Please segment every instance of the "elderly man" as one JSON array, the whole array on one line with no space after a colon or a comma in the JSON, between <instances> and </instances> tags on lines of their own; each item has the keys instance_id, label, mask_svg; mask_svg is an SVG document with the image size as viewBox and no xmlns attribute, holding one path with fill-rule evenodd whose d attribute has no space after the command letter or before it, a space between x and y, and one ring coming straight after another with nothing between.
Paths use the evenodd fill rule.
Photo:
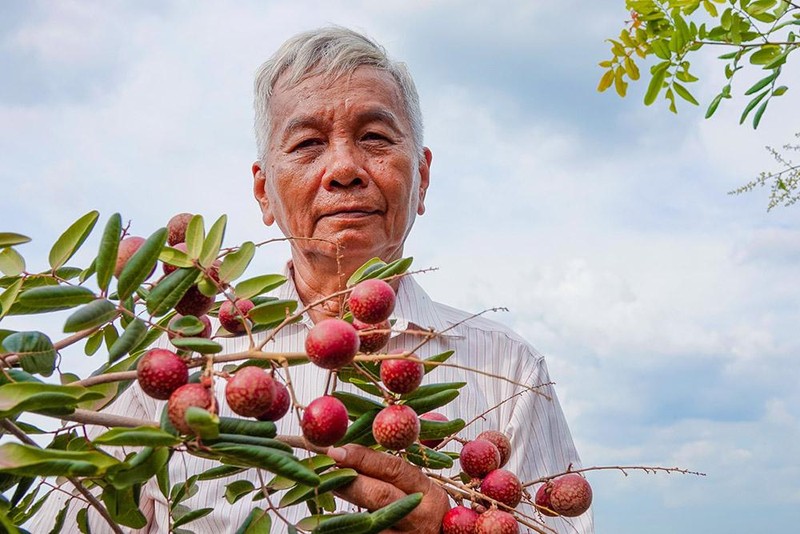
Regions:
<instances>
[{"instance_id":1,"label":"elderly man","mask_svg":"<svg viewBox=\"0 0 800 534\"><path fill-rule=\"evenodd\" d=\"M253 164L254 192L267 225L276 224L286 236L291 236L292 259L287 268L291 280L276 295L309 303L339 290L353 271L372 256L388 262L400 258L416 216L424 213L433 155L423 144L421 112L415 86L404 65L390 60L382 48L360 34L341 28L326 28L297 35L286 42L257 73L255 102L258 160ZM510 435L513 451L507 467L525 481L560 472L580 462L552 386L541 387L542 396L525 390L519 384L534 386L551 382L542 356L509 329L483 318L467 320L468 314L433 302L412 278L403 278L397 286L394 333L387 350L416 346L420 339L413 332L429 328L446 333L431 340L417 351L423 357L455 349L454 367L440 367L431 376L437 381L466 381L459 399L441 410L450 418L486 415L462 434L470 439L483 430L498 429ZM451 505L445 492L418 469L396 457L354 445L330 449L329 454L340 466L353 468L361 474L352 483L338 491L338 510L377 509L410 493L423 492L423 502L397 526L395 532L439 533L443 516ZM214 508L212 513L186 526L199 533L233 533L258 503L246 497L231 505L224 499L225 487L235 478L198 482L199 491L183 504L193 509ZM302 352L305 338L313 323L339 313L335 299L322 308L312 310L306 321L288 326L265 348L271 351ZM143 532L166 532L169 527L169 504L153 480L142 488L140 507L150 522ZM110 408L141 419L156 419L164 403L145 396L138 387L132 387ZM292 380L302 405L320 395L326 372L312 365L292 368ZM170 463L171 480L178 481L213 467L214 461L178 454ZM556 532L593 532L591 512L574 519L546 519ZM303 507L292 507L276 517L272 531L283 531L307 514ZM299 434L297 419L288 416L279 422L280 433ZM229 352L247 349L246 338L222 340ZM107 531L107 526L92 512L93 531ZM259 487L261 474L251 470L242 474ZM217 397L224 400L223 384L217 384ZM536 512L521 504L520 510L532 517ZM222 404L221 415L231 415L229 408ZM34 526L44 531L46 521Z\"/></svg>"}]
</instances>

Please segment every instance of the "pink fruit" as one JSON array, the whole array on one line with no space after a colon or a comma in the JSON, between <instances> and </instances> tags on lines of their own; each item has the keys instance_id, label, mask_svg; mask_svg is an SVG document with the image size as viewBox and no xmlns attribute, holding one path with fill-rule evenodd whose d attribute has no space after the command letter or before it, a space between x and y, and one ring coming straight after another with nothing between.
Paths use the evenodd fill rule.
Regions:
<instances>
[{"instance_id":1,"label":"pink fruit","mask_svg":"<svg viewBox=\"0 0 800 534\"><path fill-rule=\"evenodd\" d=\"M276 380L273 380L275 395L270 407L264 412L256 416L257 419L264 421L276 421L280 419L288 412L291 400L288 390L284 384Z\"/></svg>"},{"instance_id":2,"label":"pink fruit","mask_svg":"<svg viewBox=\"0 0 800 534\"><path fill-rule=\"evenodd\" d=\"M246 417L254 417L265 412L270 408L275 396L274 381L271 376L261 368L253 366L249 366L240 369L228 380L225 391L226 399L230 407L236 414Z\"/></svg>"},{"instance_id":3,"label":"pink fruit","mask_svg":"<svg viewBox=\"0 0 800 534\"><path fill-rule=\"evenodd\" d=\"M568 517L575 517L581 515L589 509L592 501L592 490L587 480L579 474L575 473L571 473L566 475L559 477L552 481L552 486L549 492L549 498L552 510L561 515Z\"/></svg>"},{"instance_id":4,"label":"pink fruit","mask_svg":"<svg viewBox=\"0 0 800 534\"><path fill-rule=\"evenodd\" d=\"M210 318L206 315L201 315L198 319L203 323L204 329L198 334L191 337L200 337L208 339L211 337L211 323ZM172 330L174 323L184 316L180 314L176 314L170 322L168 328L168 338L171 340L177 337L184 337Z\"/></svg>"},{"instance_id":5,"label":"pink fruit","mask_svg":"<svg viewBox=\"0 0 800 534\"><path fill-rule=\"evenodd\" d=\"M449 420L446 416L436 412L429 412L420 416L420 419L423 419L433 421L445 422ZM423 445L430 448L435 448L439 446L445 439L433 439L431 440L422 440L421 443Z\"/></svg>"},{"instance_id":6,"label":"pink fruit","mask_svg":"<svg viewBox=\"0 0 800 534\"><path fill-rule=\"evenodd\" d=\"M183 315L193 315L197 317L204 315L213 307L215 301L215 297L209 297L202 294L196 285L192 285L176 305L174 310Z\"/></svg>"},{"instance_id":7,"label":"pink fruit","mask_svg":"<svg viewBox=\"0 0 800 534\"><path fill-rule=\"evenodd\" d=\"M167 241L170 246L175 246L176 244L184 242L186 237L186 229L193 216L191 213L179 213L172 217L169 221L167 225L168 234Z\"/></svg>"},{"instance_id":8,"label":"pink fruit","mask_svg":"<svg viewBox=\"0 0 800 534\"><path fill-rule=\"evenodd\" d=\"M164 274L169 274L179 268L165 262L163 264L163 270ZM185 253L187 252L187 248L185 242L179 242L172 247Z\"/></svg>"},{"instance_id":9,"label":"pink fruit","mask_svg":"<svg viewBox=\"0 0 800 534\"><path fill-rule=\"evenodd\" d=\"M391 360L383 360L380 366L380 377L386 388L393 393L402 394L409 393L417 389L421 383L424 376L424 367L416 355L412 354L405 359ZM401 353L405 351L399 350L392 353Z\"/></svg>"},{"instance_id":10,"label":"pink fruit","mask_svg":"<svg viewBox=\"0 0 800 534\"><path fill-rule=\"evenodd\" d=\"M169 398L167 407L169 420L181 434L188 434L193 432L185 420L186 411L190 407L195 406L216 413L216 404L212 396L210 389L203 385L198 383L188 383L175 390Z\"/></svg>"},{"instance_id":11,"label":"pink fruit","mask_svg":"<svg viewBox=\"0 0 800 534\"><path fill-rule=\"evenodd\" d=\"M515 534L519 533L519 526L517 520L510 514L504 511L497 509L491 509L480 515L476 522L476 534Z\"/></svg>"},{"instance_id":12,"label":"pink fruit","mask_svg":"<svg viewBox=\"0 0 800 534\"><path fill-rule=\"evenodd\" d=\"M142 245L146 241L145 238L137 236L131 236L125 238L120 241L118 248L117 258L115 266L114 275L119 277L123 269L130 259Z\"/></svg>"},{"instance_id":13,"label":"pink fruit","mask_svg":"<svg viewBox=\"0 0 800 534\"><path fill-rule=\"evenodd\" d=\"M235 307L233 302L227 300L220 306L218 318L221 324L228 332L239 335L246 333L245 320L249 312L254 306L253 302L247 299L236 300Z\"/></svg>"},{"instance_id":14,"label":"pink fruit","mask_svg":"<svg viewBox=\"0 0 800 534\"><path fill-rule=\"evenodd\" d=\"M448 511L444 516L442 522L442 534L475 534L476 530L476 524L479 514L472 510L463 506L456 506Z\"/></svg>"},{"instance_id":15,"label":"pink fruit","mask_svg":"<svg viewBox=\"0 0 800 534\"><path fill-rule=\"evenodd\" d=\"M352 325L359 332L360 344L360 351L366 353L376 353L388 343L391 335L390 331L391 325L388 320L378 324L370 324L362 322L354 318ZM381 330L376 332L371 330Z\"/></svg>"},{"instance_id":16,"label":"pink fruit","mask_svg":"<svg viewBox=\"0 0 800 534\"><path fill-rule=\"evenodd\" d=\"M402 450L414 443L418 439L420 426L418 416L411 407L403 405L390 405L379 412L373 422L372 429L373 435L378 443L389 450Z\"/></svg>"},{"instance_id":17,"label":"pink fruit","mask_svg":"<svg viewBox=\"0 0 800 534\"><path fill-rule=\"evenodd\" d=\"M394 309L396 297L394 291L389 284L382 280L376 279L370 279L358 283L352 290L348 300L350 310L355 318L365 323L376 324L388 319Z\"/></svg>"},{"instance_id":18,"label":"pink fruit","mask_svg":"<svg viewBox=\"0 0 800 534\"><path fill-rule=\"evenodd\" d=\"M480 433L477 437L477 439L485 439L493 443L497 447L501 457L500 467L503 467L508 461L511 451L511 444L509 438L504 433L493 430L488 430Z\"/></svg>"},{"instance_id":19,"label":"pink fruit","mask_svg":"<svg viewBox=\"0 0 800 534\"><path fill-rule=\"evenodd\" d=\"M462 470L470 476L474 478L481 478L499 467L500 455L495 445L488 441L483 439L476 439L465 444L462 449L460 455L460 462Z\"/></svg>"},{"instance_id":20,"label":"pink fruit","mask_svg":"<svg viewBox=\"0 0 800 534\"><path fill-rule=\"evenodd\" d=\"M552 487L552 481L548 481L537 489L535 496L535 504L538 511L545 516L556 517L558 514L553 511L551 502L550 501L550 491Z\"/></svg>"},{"instance_id":21,"label":"pink fruit","mask_svg":"<svg viewBox=\"0 0 800 534\"><path fill-rule=\"evenodd\" d=\"M305 349L310 361L322 368L333 369L349 364L359 350L359 340L357 332L353 326L345 321L338 319L325 319L314 326L309 333L305 343Z\"/></svg>"},{"instance_id":22,"label":"pink fruit","mask_svg":"<svg viewBox=\"0 0 800 534\"><path fill-rule=\"evenodd\" d=\"M312 401L305 410L301 422L302 432L306 439L313 444L321 447L333 445L343 437L347 430L348 422L347 409L341 401L332 396L323 396Z\"/></svg>"},{"instance_id":23,"label":"pink fruit","mask_svg":"<svg viewBox=\"0 0 800 534\"><path fill-rule=\"evenodd\" d=\"M480 490L483 495L502 503L512 508L516 507L522 499L522 485L518 478L512 473L503 469L495 469L487 474L482 481L480 486Z\"/></svg>"},{"instance_id":24,"label":"pink fruit","mask_svg":"<svg viewBox=\"0 0 800 534\"><path fill-rule=\"evenodd\" d=\"M151 397L161 400L167 400L173 392L188 381L188 368L185 362L173 352L165 349L151 349L139 361L137 365L137 380L142 390Z\"/></svg>"}]
</instances>

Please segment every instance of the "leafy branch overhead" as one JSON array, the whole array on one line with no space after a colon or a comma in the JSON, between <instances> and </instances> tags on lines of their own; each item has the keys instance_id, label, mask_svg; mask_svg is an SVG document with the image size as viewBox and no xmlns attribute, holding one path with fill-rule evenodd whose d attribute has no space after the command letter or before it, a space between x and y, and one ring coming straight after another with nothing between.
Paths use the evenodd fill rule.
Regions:
<instances>
[{"instance_id":1,"label":"leafy branch overhead","mask_svg":"<svg viewBox=\"0 0 800 534\"><path fill-rule=\"evenodd\" d=\"M652 105L662 94L672 112L677 113L676 96L694 105L700 105L690 89L698 79L691 71L692 63L701 49L712 48L723 53L717 57L724 62L725 83L708 105L705 117L709 118L714 114L723 100L732 98L733 85L738 72L745 69L760 69L764 76L745 89L743 95L749 98L740 115L740 123L744 123L750 116L753 127L757 128L771 100L787 93L788 87L780 84L781 73L790 55L798 49L797 33L800 29L800 3L784 0L625 0L631 16L616 39L609 39L612 57L599 64L605 70L597 89L603 92L613 85L621 98L626 95L628 82L639 80L641 75L637 61L654 56L656 62L649 67L649 82L644 98L645 105Z\"/></svg>"}]
</instances>

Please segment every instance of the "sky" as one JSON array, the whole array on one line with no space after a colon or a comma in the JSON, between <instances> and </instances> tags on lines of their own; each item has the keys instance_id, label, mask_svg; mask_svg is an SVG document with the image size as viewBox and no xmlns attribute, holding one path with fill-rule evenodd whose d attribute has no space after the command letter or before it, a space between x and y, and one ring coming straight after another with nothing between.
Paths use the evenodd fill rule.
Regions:
<instances>
[{"instance_id":1,"label":"sky","mask_svg":"<svg viewBox=\"0 0 800 534\"><path fill-rule=\"evenodd\" d=\"M254 70L287 38L297 32L332 23L369 34L409 66L419 89L425 121L425 142L434 152L426 215L418 219L405 248L417 268L437 267L418 279L435 299L473 312L501 305L511 310L491 317L513 327L544 353L585 466L675 466L707 473L705 477L608 471L590 473L598 533L790 532L800 520L800 341L796 329L800 321L800 207L777 208L768 213L766 188L735 197L725 194L773 166L765 147L793 142L800 118L795 92L800 88L798 63L784 68L788 95L772 102L758 130L738 125L747 75L711 121L703 118L705 107L724 82L721 63L710 53L693 61L700 109L684 104L676 117L662 104L643 106L644 85L631 85L627 99L595 91L602 70L596 64L610 55L606 38L617 35L627 17L623 2L426 1L342 2L273 2L107 1L17 2L0 0L0 230L28 234L34 241L20 248L31 270L45 269L48 249L64 228L85 212L99 208L102 220L119 211L135 233L148 235L176 213L190 210L211 220L228 213L227 244L279 236L275 229L264 227L251 192L250 166L255 157L251 95ZM252 268L264 273L280 270L289 252L280 244L261 253ZM4 328L31 328L30 318L4 321ZM91 249L75 259L91 262Z\"/></svg>"}]
</instances>

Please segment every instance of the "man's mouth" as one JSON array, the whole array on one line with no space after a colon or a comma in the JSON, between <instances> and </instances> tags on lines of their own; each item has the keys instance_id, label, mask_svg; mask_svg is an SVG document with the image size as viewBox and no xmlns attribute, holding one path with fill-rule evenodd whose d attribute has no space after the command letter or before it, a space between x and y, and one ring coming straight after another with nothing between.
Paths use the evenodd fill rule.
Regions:
<instances>
[{"instance_id":1,"label":"man's mouth","mask_svg":"<svg viewBox=\"0 0 800 534\"><path fill-rule=\"evenodd\" d=\"M331 218L350 219L364 218L367 217L380 214L380 210L375 210L363 208L349 208L345 209L340 209L323 215L323 217Z\"/></svg>"}]
</instances>

